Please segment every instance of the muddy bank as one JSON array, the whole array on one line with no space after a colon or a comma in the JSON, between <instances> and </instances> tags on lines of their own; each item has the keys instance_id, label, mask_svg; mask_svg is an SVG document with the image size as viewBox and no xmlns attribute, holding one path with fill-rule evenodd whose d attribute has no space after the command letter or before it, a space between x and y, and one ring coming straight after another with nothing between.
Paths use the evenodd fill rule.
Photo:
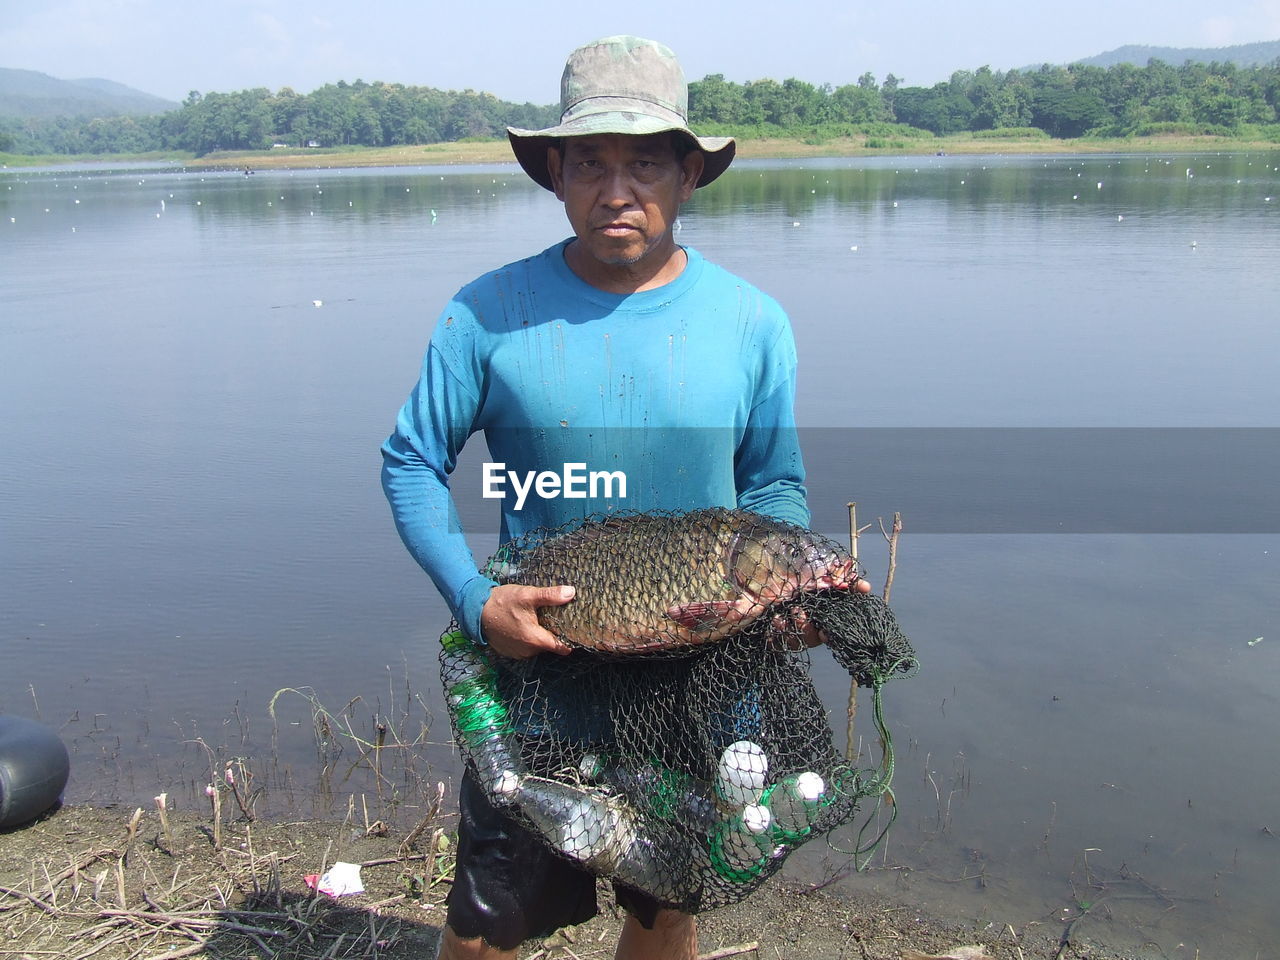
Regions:
<instances>
[{"instance_id":1,"label":"muddy bank","mask_svg":"<svg viewBox=\"0 0 1280 960\"><path fill-rule=\"evenodd\" d=\"M452 872L451 818L429 812L412 828L396 830L365 821L357 808L343 821L223 822L215 832L211 816L169 813L164 824L155 809L64 807L29 827L0 833L0 939L4 956L120 959L136 957L278 958L423 958L433 956ZM1060 923L1027 924L1020 929L995 922L974 924L927 914L875 897L836 898L784 877L770 881L744 902L701 916L700 952L707 957L897 960L914 954L945 955L959 946L983 947L975 956L1028 960L1122 960L1122 955L1078 938ZM540 960L612 957L620 921L610 908L594 920L539 944L527 944L521 956ZM334 899L311 891L304 878L323 875L336 862L359 864L364 893Z\"/></svg>"}]
</instances>

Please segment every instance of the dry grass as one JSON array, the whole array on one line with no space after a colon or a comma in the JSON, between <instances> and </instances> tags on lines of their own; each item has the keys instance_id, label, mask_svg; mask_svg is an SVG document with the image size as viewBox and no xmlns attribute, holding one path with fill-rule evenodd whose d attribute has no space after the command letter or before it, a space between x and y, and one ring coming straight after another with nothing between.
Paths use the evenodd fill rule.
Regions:
<instances>
[{"instance_id":1,"label":"dry grass","mask_svg":"<svg viewBox=\"0 0 1280 960\"><path fill-rule=\"evenodd\" d=\"M0 951L2 957L122 960L126 958L192 957L366 958L430 956L437 936L441 905L451 870L450 856L429 846L440 834L424 830L421 844L407 845L344 823L223 823L218 847L209 818L168 813L170 841L156 817L90 808L67 808L25 829L0 835ZM321 873L338 860L360 863L367 894L338 900L312 892L302 878Z\"/></svg>"},{"instance_id":2,"label":"dry grass","mask_svg":"<svg viewBox=\"0 0 1280 960\"><path fill-rule=\"evenodd\" d=\"M218 152L186 162L186 166L193 168L235 169L313 169L429 165L459 165L513 162L510 146L504 141L474 142L371 148L251 151L239 152Z\"/></svg>"},{"instance_id":3,"label":"dry grass","mask_svg":"<svg viewBox=\"0 0 1280 960\"><path fill-rule=\"evenodd\" d=\"M169 812L168 839L157 813L69 806L26 828L0 833L0 957L4 960L171 960L178 957L308 960L423 960L433 956L444 916L443 901L453 875L448 817L430 808L415 827L401 835L379 823L366 825L354 815L343 822L230 820L221 825L222 845L215 845L210 815ZM746 901L700 917L700 946L704 957L898 960L909 949L939 955L959 944L979 944L990 958L1112 960L1118 956L1075 939L1063 946L1061 923L1006 924L942 922L905 906L855 895L836 897L809 891L794 880L774 879ZM605 960L614 954L619 918L607 908L599 918L524 948L525 960ZM336 861L360 864L365 893L334 899L309 890L303 877L323 872Z\"/></svg>"}]
</instances>

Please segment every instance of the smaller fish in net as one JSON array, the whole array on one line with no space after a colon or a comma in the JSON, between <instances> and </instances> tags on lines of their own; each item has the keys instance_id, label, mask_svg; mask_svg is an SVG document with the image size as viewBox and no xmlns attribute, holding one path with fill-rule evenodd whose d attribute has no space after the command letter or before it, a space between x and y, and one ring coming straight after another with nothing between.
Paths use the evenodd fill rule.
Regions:
<instances>
[{"instance_id":1,"label":"smaller fish in net","mask_svg":"<svg viewBox=\"0 0 1280 960\"><path fill-rule=\"evenodd\" d=\"M915 654L883 600L856 592L857 566L845 550L807 530L743 511L717 509L681 514L660 513L613 516L529 535L502 546L485 568L499 582L576 586L574 602L540 611L542 625L576 649L567 656L508 662L452 627L442 638L442 675L457 743L492 802L510 810L554 850L597 874L647 893L666 906L693 913L740 900L758 886L799 845L854 819L860 801L888 793L892 777L892 744L883 725L879 691L886 679L915 669ZM801 631L806 622L815 626L852 677L875 690L875 718L887 748L880 769L855 769L835 750L826 711L813 685Z\"/></svg>"}]
</instances>

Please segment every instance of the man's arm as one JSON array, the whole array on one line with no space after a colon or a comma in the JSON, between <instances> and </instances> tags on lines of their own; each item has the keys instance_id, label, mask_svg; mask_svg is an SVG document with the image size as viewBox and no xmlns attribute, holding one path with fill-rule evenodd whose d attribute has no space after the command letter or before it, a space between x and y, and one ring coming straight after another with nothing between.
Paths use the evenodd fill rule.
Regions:
<instances>
[{"instance_id":1,"label":"man's arm","mask_svg":"<svg viewBox=\"0 0 1280 960\"><path fill-rule=\"evenodd\" d=\"M772 357L777 375L773 388L752 408L747 427L735 458L735 479L740 507L807 528L811 518L806 499L805 474L794 417L794 404L796 368L794 342L788 326L779 340ZM826 642L826 637L810 623L803 611L798 610L786 617L778 616L774 622L778 633L790 645L816 646ZM851 588L861 593L870 592L871 585L859 578Z\"/></svg>"},{"instance_id":2,"label":"man's arm","mask_svg":"<svg viewBox=\"0 0 1280 960\"><path fill-rule=\"evenodd\" d=\"M752 398L745 430L735 453L734 472L739 507L805 527L811 522L806 500L805 474L794 415L797 362L795 345L789 322L778 306L769 301L776 313L777 336L761 358L762 366L757 379L757 396Z\"/></svg>"},{"instance_id":3,"label":"man's arm","mask_svg":"<svg viewBox=\"0 0 1280 960\"><path fill-rule=\"evenodd\" d=\"M438 349L428 346L419 381L398 416L395 430L383 445L382 485L391 507L397 530L412 556L429 575L465 632L474 639L480 639L480 613L495 583L480 574L466 541L449 487L449 479L463 445L471 432L478 407L478 391L450 371Z\"/></svg>"},{"instance_id":4,"label":"man's arm","mask_svg":"<svg viewBox=\"0 0 1280 960\"><path fill-rule=\"evenodd\" d=\"M429 346L418 383L399 414L395 431L383 445L382 482L398 531L410 553L431 578L463 630L474 640L488 643L501 655L521 659L543 651L567 654L570 649L538 624L537 607L568 603L573 593L557 587L498 586L479 572L463 532L448 482L462 447L472 430L478 408L478 391L453 374L440 352Z\"/></svg>"},{"instance_id":5,"label":"man's arm","mask_svg":"<svg viewBox=\"0 0 1280 960\"><path fill-rule=\"evenodd\" d=\"M736 454L734 468L739 507L804 527L809 525L811 515L806 502L805 473L795 425L792 418L791 389L784 385L754 409Z\"/></svg>"}]
</instances>

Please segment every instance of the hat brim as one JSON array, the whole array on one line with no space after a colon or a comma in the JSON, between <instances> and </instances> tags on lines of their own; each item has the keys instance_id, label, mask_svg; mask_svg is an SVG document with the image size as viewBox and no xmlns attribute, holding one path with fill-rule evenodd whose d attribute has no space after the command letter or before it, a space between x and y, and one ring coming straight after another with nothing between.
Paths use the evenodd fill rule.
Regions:
<instances>
[{"instance_id":1,"label":"hat brim","mask_svg":"<svg viewBox=\"0 0 1280 960\"><path fill-rule=\"evenodd\" d=\"M530 130L508 127L508 137L517 160L528 175L543 188L554 191L547 163L547 149L561 138L611 133L642 136L666 132L680 132L705 155L703 172L695 186L702 187L714 181L729 167L736 153L736 143L732 137L699 137L686 127L658 118L630 112L591 113L543 130Z\"/></svg>"}]
</instances>

